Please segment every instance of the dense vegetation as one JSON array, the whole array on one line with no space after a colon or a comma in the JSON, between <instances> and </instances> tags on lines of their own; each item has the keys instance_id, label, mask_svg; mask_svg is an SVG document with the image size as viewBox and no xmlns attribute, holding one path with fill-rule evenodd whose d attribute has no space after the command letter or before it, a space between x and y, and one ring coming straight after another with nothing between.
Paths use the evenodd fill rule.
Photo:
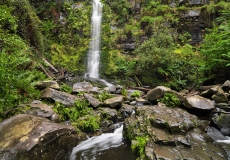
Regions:
<instances>
[{"instance_id":1,"label":"dense vegetation","mask_svg":"<svg viewBox=\"0 0 230 160\"><path fill-rule=\"evenodd\" d=\"M199 5L180 4L179 2L172 6L165 2L148 0L144 1L112 0L110 1L102 0L103 6L102 38L101 48L102 50L100 72L102 78L107 78L116 79L126 85L148 85L152 87L159 85L165 85L177 90L185 88L192 89L199 86L206 81L215 82L220 79L228 79L230 74L228 71L230 64L230 8L230 3L223 1L210 1L209 4ZM18 104L27 102L30 99L39 98L39 93L34 87L36 82L45 78L44 74L39 71L39 68L45 65L40 60L44 57L55 66L59 69L65 69L76 75L83 75L86 70L85 63L90 41L90 19L92 7L91 0L84 1L76 0L67 1L9 0L0 1L0 51L1 57L0 62L0 69L1 73L0 78L1 85L0 92L0 117L5 118L12 113ZM176 32L183 24L178 15L192 9L201 12L209 28L204 36L204 42L194 45L190 45L191 37L187 32ZM125 50L123 44L128 41L135 45L135 50Z\"/></svg>"}]
</instances>

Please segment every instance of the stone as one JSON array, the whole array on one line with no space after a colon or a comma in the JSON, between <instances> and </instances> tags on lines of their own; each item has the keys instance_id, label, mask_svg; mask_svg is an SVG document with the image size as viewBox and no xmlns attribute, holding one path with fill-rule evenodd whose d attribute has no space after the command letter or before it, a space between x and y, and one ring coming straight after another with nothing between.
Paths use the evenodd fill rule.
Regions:
<instances>
[{"instance_id":1,"label":"stone","mask_svg":"<svg viewBox=\"0 0 230 160\"><path fill-rule=\"evenodd\" d=\"M213 121L217 126L220 130L222 134L227 135L225 136L230 136L230 114L226 114L222 113L220 115L214 118L213 117Z\"/></svg>"},{"instance_id":2,"label":"stone","mask_svg":"<svg viewBox=\"0 0 230 160\"><path fill-rule=\"evenodd\" d=\"M118 121L118 111L116 109L108 108L101 108L99 109L102 115L103 119L111 120L114 122L112 123L117 123Z\"/></svg>"},{"instance_id":3,"label":"stone","mask_svg":"<svg viewBox=\"0 0 230 160\"><path fill-rule=\"evenodd\" d=\"M109 108L119 109L122 105L124 98L123 96L115 96L117 97L110 98L105 100L104 103L105 105L111 107Z\"/></svg>"},{"instance_id":4,"label":"stone","mask_svg":"<svg viewBox=\"0 0 230 160\"><path fill-rule=\"evenodd\" d=\"M85 92L89 92L93 87L91 83L87 82L78 82L80 83L75 83L73 86L73 91L74 93Z\"/></svg>"},{"instance_id":5,"label":"stone","mask_svg":"<svg viewBox=\"0 0 230 160\"><path fill-rule=\"evenodd\" d=\"M221 87L225 92L229 93L230 89L230 81L228 79Z\"/></svg>"},{"instance_id":6,"label":"stone","mask_svg":"<svg viewBox=\"0 0 230 160\"><path fill-rule=\"evenodd\" d=\"M58 91L50 88L46 88L46 89L41 91L41 96L42 94L41 98L45 99L49 98L47 99L51 99L55 101L56 102L63 103L61 104L68 105L73 105L77 98L76 96L69 94L65 92Z\"/></svg>"},{"instance_id":7,"label":"stone","mask_svg":"<svg viewBox=\"0 0 230 160\"><path fill-rule=\"evenodd\" d=\"M136 107L131 105L125 104L123 102L121 109L120 110L121 114L124 119L130 116L134 113L135 113L135 109Z\"/></svg>"},{"instance_id":8,"label":"stone","mask_svg":"<svg viewBox=\"0 0 230 160\"><path fill-rule=\"evenodd\" d=\"M167 87L161 86L159 86L147 92L147 99L151 102L157 102L157 99L163 98L164 97L164 93L170 91L171 91L171 89Z\"/></svg>"},{"instance_id":9,"label":"stone","mask_svg":"<svg viewBox=\"0 0 230 160\"><path fill-rule=\"evenodd\" d=\"M36 85L38 88L42 90L43 89L47 88L47 87L59 90L60 88L59 84L55 81L51 81L53 80L49 81L43 81Z\"/></svg>"},{"instance_id":10,"label":"stone","mask_svg":"<svg viewBox=\"0 0 230 160\"><path fill-rule=\"evenodd\" d=\"M27 159L41 160L60 159L69 159L70 153L71 155L72 148L76 146L80 140L80 136L78 136L74 127L54 123L45 118L30 115L26 114L20 114L7 119L0 123L0 159L4 160ZM83 138L86 139L86 137Z\"/></svg>"},{"instance_id":11,"label":"stone","mask_svg":"<svg viewBox=\"0 0 230 160\"><path fill-rule=\"evenodd\" d=\"M216 103L224 103L229 101L227 97L224 93L218 92L212 96L212 98L215 102Z\"/></svg>"},{"instance_id":12,"label":"stone","mask_svg":"<svg viewBox=\"0 0 230 160\"><path fill-rule=\"evenodd\" d=\"M90 103L94 108L97 108L102 105L102 102L101 102L97 99L88 94L84 94L84 96Z\"/></svg>"},{"instance_id":13,"label":"stone","mask_svg":"<svg viewBox=\"0 0 230 160\"><path fill-rule=\"evenodd\" d=\"M46 104L37 104L33 103L35 104L29 104L25 105L31 107L31 109L30 109L25 113L30 114L36 116L47 118L51 117L53 115L54 111L53 111L51 106L49 106Z\"/></svg>"},{"instance_id":14,"label":"stone","mask_svg":"<svg viewBox=\"0 0 230 160\"><path fill-rule=\"evenodd\" d=\"M209 87L208 85L207 88L209 89L206 90L202 92L201 92L200 96L210 99L211 99L214 94L218 92L223 93L224 93L220 86L221 85L213 85L215 86L210 86L212 88L208 88ZM203 88L205 88L204 85Z\"/></svg>"},{"instance_id":15,"label":"stone","mask_svg":"<svg viewBox=\"0 0 230 160\"><path fill-rule=\"evenodd\" d=\"M214 109L215 107L214 102L206 98L200 97L202 96L195 95L193 96L191 96L187 97L183 104L184 104L185 108L192 109L194 109L202 111L210 111Z\"/></svg>"}]
</instances>

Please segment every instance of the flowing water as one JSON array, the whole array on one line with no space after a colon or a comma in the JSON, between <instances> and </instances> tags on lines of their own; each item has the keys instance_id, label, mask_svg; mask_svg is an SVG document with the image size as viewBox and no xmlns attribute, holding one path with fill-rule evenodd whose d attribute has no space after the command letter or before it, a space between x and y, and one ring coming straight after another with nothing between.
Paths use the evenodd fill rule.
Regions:
<instances>
[{"instance_id":1,"label":"flowing water","mask_svg":"<svg viewBox=\"0 0 230 160\"><path fill-rule=\"evenodd\" d=\"M100 54L100 34L101 28L102 10L102 5L100 1L101 0L93 0L93 11L91 19L91 37L90 50L88 54L88 61L87 72L87 76L94 78L98 78L99 76L99 72Z\"/></svg>"},{"instance_id":2,"label":"flowing water","mask_svg":"<svg viewBox=\"0 0 230 160\"><path fill-rule=\"evenodd\" d=\"M123 141L122 134L123 126L121 126L121 127L115 130L114 133L109 133L103 134L99 136L90 138L87 140L81 143L73 149L72 153L70 157L70 160L135 160L136 158L132 152L129 145Z\"/></svg>"}]
</instances>

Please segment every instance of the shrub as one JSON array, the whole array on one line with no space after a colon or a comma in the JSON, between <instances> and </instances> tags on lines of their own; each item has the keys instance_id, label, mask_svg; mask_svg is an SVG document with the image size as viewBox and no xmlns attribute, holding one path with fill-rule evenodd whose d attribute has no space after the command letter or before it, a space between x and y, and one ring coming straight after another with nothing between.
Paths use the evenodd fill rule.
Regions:
<instances>
[{"instance_id":1,"label":"shrub","mask_svg":"<svg viewBox=\"0 0 230 160\"><path fill-rule=\"evenodd\" d=\"M181 103L180 104L180 100L174 95L176 94L170 93L165 93L164 97L159 99L158 98L158 102L164 103L167 107L179 107Z\"/></svg>"}]
</instances>

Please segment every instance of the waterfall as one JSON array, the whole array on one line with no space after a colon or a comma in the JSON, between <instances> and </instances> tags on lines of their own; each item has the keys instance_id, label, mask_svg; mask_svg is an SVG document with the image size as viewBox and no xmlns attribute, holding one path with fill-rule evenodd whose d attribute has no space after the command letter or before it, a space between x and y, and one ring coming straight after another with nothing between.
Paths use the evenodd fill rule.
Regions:
<instances>
[{"instance_id":1,"label":"waterfall","mask_svg":"<svg viewBox=\"0 0 230 160\"><path fill-rule=\"evenodd\" d=\"M88 61L87 72L87 76L94 78L99 78L99 72L100 54L100 32L101 28L102 10L102 5L100 1L101 0L93 0L93 11L91 19L91 37L90 50L88 54Z\"/></svg>"}]
</instances>

